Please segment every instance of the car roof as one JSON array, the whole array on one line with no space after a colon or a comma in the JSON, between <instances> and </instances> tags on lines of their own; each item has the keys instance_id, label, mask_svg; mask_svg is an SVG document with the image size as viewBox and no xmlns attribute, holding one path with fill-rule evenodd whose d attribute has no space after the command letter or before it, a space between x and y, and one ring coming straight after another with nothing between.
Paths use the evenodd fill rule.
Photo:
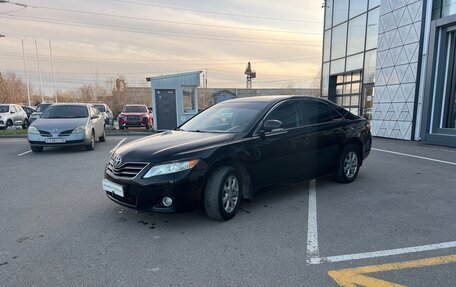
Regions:
<instances>
[{"instance_id":1,"label":"car roof","mask_svg":"<svg viewBox=\"0 0 456 287\"><path fill-rule=\"evenodd\" d=\"M51 105L56 106L65 106L69 105L76 106L86 106L86 107L91 105L93 104L81 103L55 103Z\"/></svg>"},{"instance_id":2,"label":"car roof","mask_svg":"<svg viewBox=\"0 0 456 287\"><path fill-rule=\"evenodd\" d=\"M320 100L321 99L313 96L297 95L272 95L270 96L258 96L250 97L238 98L230 100L224 101L227 103L275 103L279 102L283 100L292 99L316 99Z\"/></svg>"}]
</instances>

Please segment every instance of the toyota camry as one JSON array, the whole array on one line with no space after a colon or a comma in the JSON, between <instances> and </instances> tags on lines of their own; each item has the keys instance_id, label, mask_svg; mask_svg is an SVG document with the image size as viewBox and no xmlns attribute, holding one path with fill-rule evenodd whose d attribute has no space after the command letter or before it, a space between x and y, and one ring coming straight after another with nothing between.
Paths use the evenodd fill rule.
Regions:
<instances>
[{"instance_id":1,"label":"toyota camry","mask_svg":"<svg viewBox=\"0 0 456 287\"><path fill-rule=\"evenodd\" d=\"M371 132L367 121L326 100L300 96L266 96L231 100L217 104L199 114L176 129L143 138L120 147L114 151L106 167L102 186L108 197L118 204L139 210L157 212L179 212L202 207L210 218L221 220L229 220L236 214L243 199L252 199L259 190L277 184L306 180L333 173L335 179L342 183L351 183L357 176L360 168L371 149Z\"/></svg>"}]
</instances>

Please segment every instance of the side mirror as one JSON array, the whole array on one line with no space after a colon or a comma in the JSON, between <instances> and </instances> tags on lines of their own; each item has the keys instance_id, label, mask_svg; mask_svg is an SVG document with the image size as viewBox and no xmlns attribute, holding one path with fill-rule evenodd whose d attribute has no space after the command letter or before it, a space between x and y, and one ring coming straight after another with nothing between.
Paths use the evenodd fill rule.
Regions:
<instances>
[{"instance_id":1,"label":"side mirror","mask_svg":"<svg viewBox=\"0 0 456 287\"><path fill-rule=\"evenodd\" d=\"M10 113L12 114L16 113L15 112L11 110Z\"/></svg>"},{"instance_id":2,"label":"side mirror","mask_svg":"<svg viewBox=\"0 0 456 287\"><path fill-rule=\"evenodd\" d=\"M277 120L268 120L263 124L263 128L264 132L270 132L274 130L281 129L283 129L283 123L281 121Z\"/></svg>"},{"instance_id":3,"label":"side mirror","mask_svg":"<svg viewBox=\"0 0 456 287\"><path fill-rule=\"evenodd\" d=\"M99 115L95 115L91 117L92 121L94 119L98 119L99 117Z\"/></svg>"}]
</instances>

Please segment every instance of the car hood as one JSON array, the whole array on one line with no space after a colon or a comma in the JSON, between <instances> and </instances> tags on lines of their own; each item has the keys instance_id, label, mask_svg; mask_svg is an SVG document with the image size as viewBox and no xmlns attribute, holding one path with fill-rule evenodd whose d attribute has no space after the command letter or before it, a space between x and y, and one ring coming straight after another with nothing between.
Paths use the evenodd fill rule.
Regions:
<instances>
[{"instance_id":1,"label":"car hood","mask_svg":"<svg viewBox=\"0 0 456 287\"><path fill-rule=\"evenodd\" d=\"M183 157L178 154L186 153L225 143L230 142L235 138L236 134L207 133L178 131L167 131L132 142L119 147L115 152L115 154L121 155L124 162L157 162L170 161Z\"/></svg>"},{"instance_id":2,"label":"car hood","mask_svg":"<svg viewBox=\"0 0 456 287\"><path fill-rule=\"evenodd\" d=\"M120 115L125 116L147 116L147 113L123 113Z\"/></svg>"},{"instance_id":3,"label":"car hood","mask_svg":"<svg viewBox=\"0 0 456 287\"><path fill-rule=\"evenodd\" d=\"M11 114L8 112L4 113L0 113L0 116L5 116Z\"/></svg>"},{"instance_id":4,"label":"car hood","mask_svg":"<svg viewBox=\"0 0 456 287\"><path fill-rule=\"evenodd\" d=\"M71 130L79 126L81 126L86 125L87 121L87 118L63 119L48 119L38 118L30 125L32 126L38 128L36 129L47 131L51 133L52 135L56 134L57 136L61 131Z\"/></svg>"}]
</instances>

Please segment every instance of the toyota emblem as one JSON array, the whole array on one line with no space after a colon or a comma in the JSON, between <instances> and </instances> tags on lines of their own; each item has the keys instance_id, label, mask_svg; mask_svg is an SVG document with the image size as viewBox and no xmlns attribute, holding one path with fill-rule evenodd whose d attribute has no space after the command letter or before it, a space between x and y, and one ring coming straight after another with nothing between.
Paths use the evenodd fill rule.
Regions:
<instances>
[{"instance_id":1,"label":"toyota emblem","mask_svg":"<svg viewBox=\"0 0 456 287\"><path fill-rule=\"evenodd\" d=\"M122 161L122 159L120 155L115 154L112 159L113 159L113 163L115 167L119 167L121 165Z\"/></svg>"}]
</instances>

